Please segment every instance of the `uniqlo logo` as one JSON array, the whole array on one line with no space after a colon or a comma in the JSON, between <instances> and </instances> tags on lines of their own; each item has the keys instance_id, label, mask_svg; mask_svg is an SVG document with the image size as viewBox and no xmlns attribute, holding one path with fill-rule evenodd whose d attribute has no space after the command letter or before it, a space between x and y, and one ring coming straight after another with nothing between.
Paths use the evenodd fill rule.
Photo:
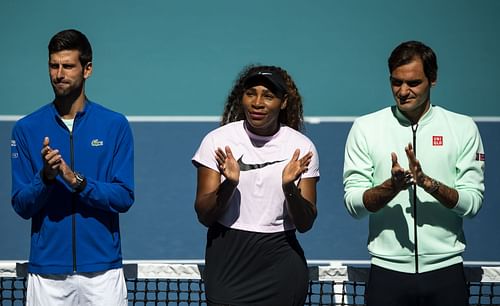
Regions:
<instances>
[{"instance_id":1,"label":"uniqlo logo","mask_svg":"<svg viewBox=\"0 0 500 306\"><path fill-rule=\"evenodd\" d=\"M433 136L432 139L432 145L435 146L443 146L443 136Z\"/></svg>"}]
</instances>

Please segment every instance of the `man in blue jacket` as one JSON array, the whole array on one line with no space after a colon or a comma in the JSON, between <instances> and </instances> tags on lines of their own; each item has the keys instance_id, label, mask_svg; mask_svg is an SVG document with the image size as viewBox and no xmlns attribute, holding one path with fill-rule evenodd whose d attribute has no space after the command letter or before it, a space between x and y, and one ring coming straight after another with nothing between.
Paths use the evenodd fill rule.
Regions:
<instances>
[{"instance_id":1,"label":"man in blue jacket","mask_svg":"<svg viewBox=\"0 0 500 306\"><path fill-rule=\"evenodd\" d=\"M123 273L119 224L119 214L127 211L134 201L133 158L133 137L127 120L124 116L87 99L85 92L85 82L92 74L92 48L85 35L75 30L65 30L56 34L49 42L49 74L55 97L53 101L21 119L14 126L11 139L12 163L12 206L21 217L32 221L27 298L27 305L127 305L127 290Z\"/></svg>"}]
</instances>

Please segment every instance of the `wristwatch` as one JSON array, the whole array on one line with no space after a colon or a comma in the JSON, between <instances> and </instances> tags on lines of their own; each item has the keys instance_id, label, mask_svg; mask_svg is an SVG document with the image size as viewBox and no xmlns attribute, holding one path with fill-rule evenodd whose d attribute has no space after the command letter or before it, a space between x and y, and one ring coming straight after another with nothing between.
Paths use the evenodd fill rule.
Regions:
<instances>
[{"instance_id":1,"label":"wristwatch","mask_svg":"<svg viewBox=\"0 0 500 306\"><path fill-rule=\"evenodd\" d=\"M86 186L87 181L85 177L81 174L75 171L74 173L76 181L76 186L73 187L75 192L79 193L79 192L83 191Z\"/></svg>"},{"instance_id":2,"label":"wristwatch","mask_svg":"<svg viewBox=\"0 0 500 306\"><path fill-rule=\"evenodd\" d=\"M431 179L431 187L426 190L427 193L432 194L436 192L439 188L441 184L440 182L434 179Z\"/></svg>"}]
</instances>

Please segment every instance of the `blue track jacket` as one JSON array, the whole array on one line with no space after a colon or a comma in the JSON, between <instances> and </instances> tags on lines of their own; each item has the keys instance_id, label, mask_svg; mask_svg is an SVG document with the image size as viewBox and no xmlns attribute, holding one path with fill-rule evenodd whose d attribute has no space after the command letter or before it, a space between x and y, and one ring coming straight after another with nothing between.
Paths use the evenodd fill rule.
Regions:
<instances>
[{"instance_id":1,"label":"blue track jacket","mask_svg":"<svg viewBox=\"0 0 500 306\"><path fill-rule=\"evenodd\" d=\"M60 118L53 103L48 104L18 121L13 128L11 144L12 178L12 196L11 200L14 210L23 218L32 220L29 272L40 274L69 274L77 272L95 272L122 267L122 261L119 225L119 213L126 212L134 202L133 155L133 139L129 123L124 116L87 100L84 111L77 114L73 126L73 132L70 132ZM58 176L54 182L47 185L42 181L41 172L43 165L41 151L45 135L50 138L50 147L59 150L67 164L87 178L87 184L83 192L77 193Z\"/></svg>"}]
</instances>

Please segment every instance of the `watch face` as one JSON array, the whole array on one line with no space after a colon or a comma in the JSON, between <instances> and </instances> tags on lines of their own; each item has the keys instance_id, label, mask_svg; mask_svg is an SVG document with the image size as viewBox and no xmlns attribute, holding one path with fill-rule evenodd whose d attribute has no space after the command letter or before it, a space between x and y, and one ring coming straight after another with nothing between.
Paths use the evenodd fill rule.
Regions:
<instances>
[{"instance_id":1,"label":"watch face","mask_svg":"<svg viewBox=\"0 0 500 306\"><path fill-rule=\"evenodd\" d=\"M76 181L76 186L74 186L75 193L76 192L82 192L86 185L86 181L84 176L81 174L77 172L74 172L75 177Z\"/></svg>"},{"instance_id":2,"label":"watch face","mask_svg":"<svg viewBox=\"0 0 500 306\"><path fill-rule=\"evenodd\" d=\"M74 175L75 173L75 177L79 185L80 184L82 183L84 179L83 175L82 175L79 173L75 172Z\"/></svg>"}]
</instances>

